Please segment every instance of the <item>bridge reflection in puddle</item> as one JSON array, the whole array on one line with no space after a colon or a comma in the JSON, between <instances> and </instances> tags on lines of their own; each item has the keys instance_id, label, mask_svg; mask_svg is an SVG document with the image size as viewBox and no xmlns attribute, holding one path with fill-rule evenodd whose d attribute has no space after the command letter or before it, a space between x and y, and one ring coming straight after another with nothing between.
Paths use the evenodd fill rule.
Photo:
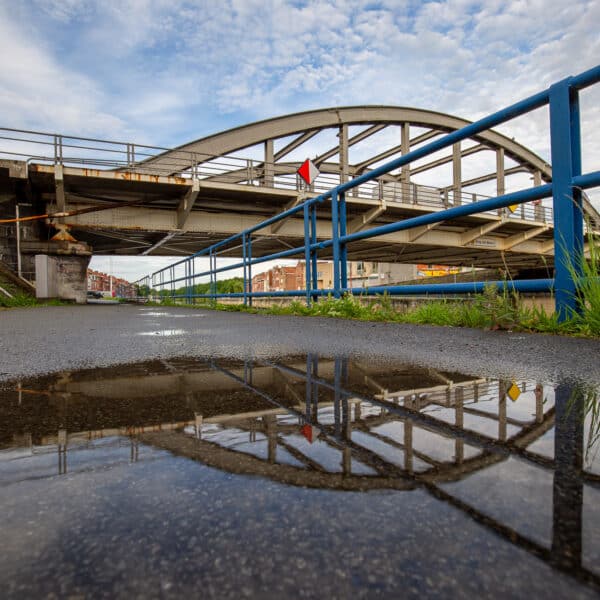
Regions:
<instances>
[{"instance_id":1,"label":"bridge reflection in puddle","mask_svg":"<svg viewBox=\"0 0 600 600\"><path fill-rule=\"evenodd\" d=\"M539 382L493 380L408 366L309 355L278 360L225 361L180 359L61 374L5 386L0 395L0 482L5 491L0 498L9 504L33 481L56 485L56 475L67 475L72 480L116 471L134 463L147 465L140 479L162 473L165 461L176 458L217 469L228 476L255 476L286 488L348 491L413 490L458 511L457 529L473 523L492 536L488 553L507 543L536 563L548 565L553 576L568 587L579 580L582 594L600 587L600 541L597 535L600 522L600 469L596 392L576 383L552 385ZM381 528L397 528L398 541L403 540L403 523L389 524L386 514L380 514ZM429 545L436 537L422 522L422 544ZM257 485L244 477L236 479L239 490ZM369 511L374 496L363 495L364 510ZM219 505L223 497L209 493L208 501ZM468 551L463 547L454 548L455 557ZM490 589L506 589L506 579ZM350 589L362 589L365 582L355 582ZM260 520L260 502L255 513Z\"/></svg>"}]
</instances>

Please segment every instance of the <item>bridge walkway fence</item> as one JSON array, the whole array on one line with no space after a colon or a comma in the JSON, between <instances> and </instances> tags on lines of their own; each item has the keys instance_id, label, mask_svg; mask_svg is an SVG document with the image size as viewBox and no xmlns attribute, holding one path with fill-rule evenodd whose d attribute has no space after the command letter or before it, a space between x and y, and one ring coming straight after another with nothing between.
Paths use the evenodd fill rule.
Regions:
<instances>
[{"instance_id":1,"label":"bridge walkway fence","mask_svg":"<svg viewBox=\"0 0 600 600\"><path fill-rule=\"evenodd\" d=\"M600 186L600 170L581 173L581 149L579 91L600 82L600 65L589 70L555 83L545 90L446 135L346 182L341 183L324 192L278 214L153 273L148 278L151 287L168 291L168 298L192 300L196 298L215 300L222 298L237 298L250 305L253 298L272 297L304 297L308 305L324 295L339 298L345 294L377 295L456 294L481 293L487 285L516 292L554 292L557 313L560 320L565 320L578 311L577 282L581 274L581 260L584 250L583 190ZM431 226L441 222L490 211L495 212L551 197L553 205L555 278L525 280L394 286L348 287L347 247L353 243L419 227ZM465 204L461 204L426 214L350 233L347 229L346 196L352 190L371 182L396 169L549 104L551 153L553 173L552 183ZM252 267L266 261L303 257L306 266L304 290L256 291L252 290ZM253 243L260 239L261 230L290 217L303 218L305 244L267 255L253 254ZM217 274L237 269L243 271L243 292L217 293ZM317 260L319 251L326 251L333 261L332 288L318 289ZM326 240L317 240L316 222L317 210L326 202L330 204L332 235ZM218 255L238 250L242 246L242 262L217 266ZM198 278L210 278L209 293L193 293ZM209 257L209 270L197 270L195 260Z\"/></svg>"}]
</instances>

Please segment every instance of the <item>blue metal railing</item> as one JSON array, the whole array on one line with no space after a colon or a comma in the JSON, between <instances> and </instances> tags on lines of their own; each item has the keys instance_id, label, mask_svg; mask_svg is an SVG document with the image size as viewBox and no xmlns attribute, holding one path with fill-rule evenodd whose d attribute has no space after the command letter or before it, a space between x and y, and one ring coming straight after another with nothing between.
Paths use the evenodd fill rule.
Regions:
<instances>
[{"instance_id":1,"label":"blue metal railing","mask_svg":"<svg viewBox=\"0 0 600 600\"><path fill-rule=\"evenodd\" d=\"M366 288L348 288L347 265L347 246L356 241L369 239L392 233L545 198L553 197L555 279L548 279L487 282L516 291L539 292L554 290L558 316L563 320L578 310L576 282L580 272L579 258L583 252L583 223L582 190L600 185L600 170L581 174L581 148L578 91L600 81L600 65L583 73L556 83L545 90L471 124L448 134L351 180L340 184L325 192L243 231L203 249L194 254L152 274L148 280L151 287L170 286L172 298L242 298L245 304L259 297L306 297L307 302L328 294L339 297L344 294L444 294L481 292L486 282L370 287ZM346 192L408 164L545 105L549 105L553 178L552 183L379 226L349 234L346 229ZM256 292L252 290L252 266L263 262L302 255L305 262L305 289L301 291L284 291ZM302 216L304 224L304 245L259 257L252 255L252 236L262 229L295 215ZM329 248L333 258L333 288L317 290L317 253ZM216 293L216 274L235 269L243 269L243 293ZM316 216L317 207L327 201L331 203L331 238L323 241L317 241ZM235 242L242 244L242 262L216 267L217 254ZM210 276L210 294L193 294L193 286L198 278ZM196 272L194 259L208 256L210 264L209 270ZM176 284L182 284L186 289L186 294L176 294ZM183 266L183 276L176 273Z\"/></svg>"}]
</instances>

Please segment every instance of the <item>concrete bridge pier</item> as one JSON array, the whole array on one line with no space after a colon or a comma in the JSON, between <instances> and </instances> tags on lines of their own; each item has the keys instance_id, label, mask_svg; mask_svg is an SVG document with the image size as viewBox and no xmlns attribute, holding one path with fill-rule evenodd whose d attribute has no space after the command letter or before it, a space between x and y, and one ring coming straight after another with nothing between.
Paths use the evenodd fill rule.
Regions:
<instances>
[{"instance_id":1,"label":"concrete bridge pier","mask_svg":"<svg viewBox=\"0 0 600 600\"><path fill-rule=\"evenodd\" d=\"M90 261L92 252L87 244L80 242L58 241L38 242L38 252L35 252L36 292L36 297L44 299L54 298L64 300L73 301L78 304L85 304L87 300L87 268Z\"/></svg>"}]
</instances>

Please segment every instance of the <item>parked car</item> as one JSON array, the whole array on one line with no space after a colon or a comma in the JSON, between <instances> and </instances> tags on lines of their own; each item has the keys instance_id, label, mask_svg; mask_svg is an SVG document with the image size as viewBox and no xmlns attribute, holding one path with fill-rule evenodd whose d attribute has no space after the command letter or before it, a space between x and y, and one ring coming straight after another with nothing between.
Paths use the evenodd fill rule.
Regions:
<instances>
[{"instance_id":1,"label":"parked car","mask_svg":"<svg viewBox=\"0 0 600 600\"><path fill-rule=\"evenodd\" d=\"M103 297L102 293L98 291L87 290L87 297L90 298L99 299Z\"/></svg>"}]
</instances>

